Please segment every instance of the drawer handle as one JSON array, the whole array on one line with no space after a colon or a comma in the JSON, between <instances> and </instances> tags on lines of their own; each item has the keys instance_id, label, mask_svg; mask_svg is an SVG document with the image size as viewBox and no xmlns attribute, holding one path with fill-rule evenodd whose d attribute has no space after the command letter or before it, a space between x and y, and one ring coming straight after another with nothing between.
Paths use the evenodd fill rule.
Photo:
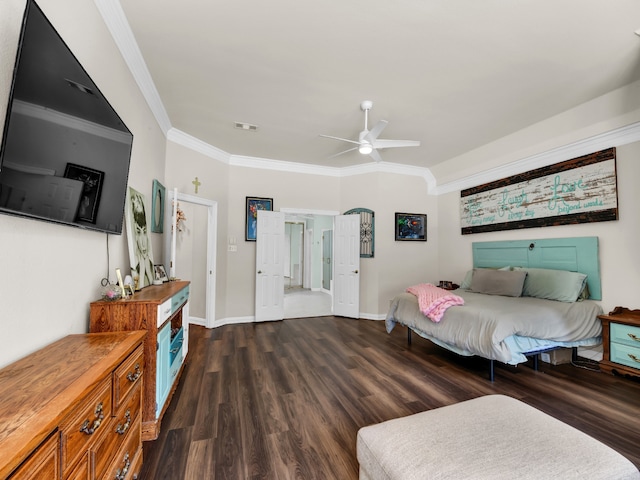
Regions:
<instances>
[{"instance_id":1,"label":"drawer handle","mask_svg":"<svg viewBox=\"0 0 640 480\"><path fill-rule=\"evenodd\" d=\"M638 363L640 363L640 359L636 356L632 354L628 354L629 357L634 361Z\"/></svg>"},{"instance_id":2,"label":"drawer handle","mask_svg":"<svg viewBox=\"0 0 640 480\"><path fill-rule=\"evenodd\" d=\"M131 419L130 410L126 410L125 416L126 422L122 425L118 425L116 428L115 432L120 435L122 435L126 433L129 428L131 424Z\"/></svg>"},{"instance_id":3,"label":"drawer handle","mask_svg":"<svg viewBox=\"0 0 640 480\"><path fill-rule=\"evenodd\" d=\"M628 335L631 339L635 341L640 342L640 337L637 336L632 333L628 333Z\"/></svg>"},{"instance_id":4,"label":"drawer handle","mask_svg":"<svg viewBox=\"0 0 640 480\"><path fill-rule=\"evenodd\" d=\"M115 480L124 480L126 477L131 464L130 457L129 459L129 454L128 451L125 455L124 460L124 468L121 470L116 471Z\"/></svg>"},{"instance_id":5,"label":"drawer handle","mask_svg":"<svg viewBox=\"0 0 640 480\"><path fill-rule=\"evenodd\" d=\"M140 364L136 362L135 368L134 366L135 373L128 373L126 378L132 383L136 381L141 375Z\"/></svg>"},{"instance_id":6,"label":"drawer handle","mask_svg":"<svg viewBox=\"0 0 640 480\"><path fill-rule=\"evenodd\" d=\"M103 407L103 403L101 401L96 407L95 411L96 419L90 428L91 421L89 419L85 420L81 428L80 427L80 431L88 435L92 435L100 426L104 417Z\"/></svg>"},{"instance_id":7,"label":"drawer handle","mask_svg":"<svg viewBox=\"0 0 640 480\"><path fill-rule=\"evenodd\" d=\"M178 342L178 346L172 349L170 349L170 353L173 354L177 353L182 347L182 345L183 341L179 341L181 342Z\"/></svg>"}]
</instances>

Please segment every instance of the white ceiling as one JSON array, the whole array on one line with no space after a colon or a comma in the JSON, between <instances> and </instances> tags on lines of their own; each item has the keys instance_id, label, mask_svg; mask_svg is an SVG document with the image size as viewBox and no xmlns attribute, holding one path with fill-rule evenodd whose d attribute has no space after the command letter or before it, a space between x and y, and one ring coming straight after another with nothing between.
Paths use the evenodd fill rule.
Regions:
<instances>
[{"instance_id":1,"label":"white ceiling","mask_svg":"<svg viewBox=\"0 0 640 480\"><path fill-rule=\"evenodd\" d=\"M640 38L633 32L640 27L640 1L636 0L372 0L232 0L119 0L170 121L171 126L229 154L338 167L372 162L371 158L354 152L328 159L351 145L318 136L323 134L356 139L365 121L359 103L372 99L369 127L382 118L390 122L380 138L420 140L421 147L382 150L384 161L423 167L430 167L602 95L640 78ZM235 121L258 125L256 133L234 128Z\"/></svg>"}]
</instances>

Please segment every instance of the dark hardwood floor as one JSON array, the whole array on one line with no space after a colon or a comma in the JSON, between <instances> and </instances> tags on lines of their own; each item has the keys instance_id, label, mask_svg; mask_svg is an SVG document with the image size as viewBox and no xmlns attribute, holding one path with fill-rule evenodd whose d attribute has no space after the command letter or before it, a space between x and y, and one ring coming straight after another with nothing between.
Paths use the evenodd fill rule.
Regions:
<instances>
[{"instance_id":1,"label":"dark hardwood floor","mask_svg":"<svg viewBox=\"0 0 640 480\"><path fill-rule=\"evenodd\" d=\"M488 380L488 362L484 359L460 357L448 352L415 335L411 346L407 346L406 329L398 327L390 334L385 333L384 322L333 317L320 317L254 324L229 325L212 330L191 326L189 355L179 385L163 420L159 439L144 443L143 480L172 479L357 479L356 434L359 427L489 394L500 393L515 397L583 431L615 449L640 466L640 382L568 365L553 366L542 362L538 373L528 366L513 367L498 365L494 384Z\"/></svg>"}]
</instances>

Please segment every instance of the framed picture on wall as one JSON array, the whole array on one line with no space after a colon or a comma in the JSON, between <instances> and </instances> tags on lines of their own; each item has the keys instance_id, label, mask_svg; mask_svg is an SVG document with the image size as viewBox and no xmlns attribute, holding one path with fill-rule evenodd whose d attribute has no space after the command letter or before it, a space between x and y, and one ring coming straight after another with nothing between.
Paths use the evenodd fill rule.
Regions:
<instances>
[{"instance_id":1,"label":"framed picture on wall","mask_svg":"<svg viewBox=\"0 0 640 480\"><path fill-rule=\"evenodd\" d=\"M165 204L166 189L158 180L154 179L153 181L152 200L152 212L151 231L154 233L163 233L164 214Z\"/></svg>"},{"instance_id":2,"label":"framed picture on wall","mask_svg":"<svg viewBox=\"0 0 640 480\"><path fill-rule=\"evenodd\" d=\"M427 241L427 214L398 213L396 211L395 216L395 241Z\"/></svg>"},{"instance_id":3,"label":"framed picture on wall","mask_svg":"<svg viewBox=\"0 0 640 480\"><path fill-rule=\"evenodd\" d=\"M246 197L245 220L245 241L256 241L257 231L257 211L262 210L273 211L273 198Z\"/></svg>"}]
</instances>

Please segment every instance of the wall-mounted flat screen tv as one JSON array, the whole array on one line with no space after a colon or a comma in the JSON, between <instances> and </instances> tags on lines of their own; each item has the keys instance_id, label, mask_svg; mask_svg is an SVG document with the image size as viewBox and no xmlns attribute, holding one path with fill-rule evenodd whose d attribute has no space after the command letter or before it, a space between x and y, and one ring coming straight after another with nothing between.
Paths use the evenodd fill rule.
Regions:
<instances>
[{"instance_id":1,"label":"wall-mounted flat screen tv","mask_svg":"<svg viewBox=\"0 0 640 480\"><path fill-rule=\"evenodd\" d=\"M38 6L33 0L28 0L24 14L0 151L0 212L121 235L133 136Z\"/></svg>"}]
</instances>

